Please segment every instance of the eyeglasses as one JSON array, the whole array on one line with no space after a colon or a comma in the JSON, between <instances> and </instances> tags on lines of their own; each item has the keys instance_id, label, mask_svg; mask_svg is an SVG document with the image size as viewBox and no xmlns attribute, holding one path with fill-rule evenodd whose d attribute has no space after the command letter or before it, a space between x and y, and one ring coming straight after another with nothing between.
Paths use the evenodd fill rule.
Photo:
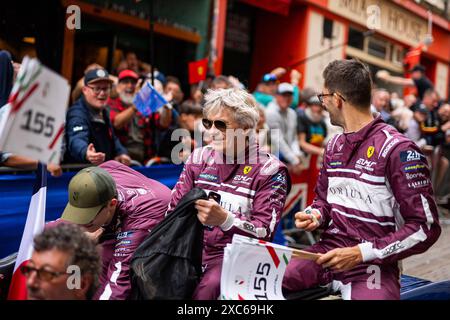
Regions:
<instances>
[{"instance_id":1,"label":"eyeglasses","mask_svg":"<svg viewBox=\"0 0 450 320\"><path fill-rule=\"evenodd\" d=\"M322 94L318 94L317 97L322 105L323 103L323 97L329 96L333 96L335 94L345 102L346 100L342 95L336 92L332 92L334 93Z\"/></svg>"},{"instance_id":2,"label":"eyeglasses","mask_svg":"<svg viewBox=\"0 0 450 320\"><path fill-rule=\"evenodd\" d=\"M225 132L227 128L227 124L224 121L220 120L216 120L212 121L208 119L203 118L202 121L204 127L209 130L210 129L211 129L213 125L220 131Z\"/></svg>"},{"instance_id":3,"label":"eyeglasses","mask_svg":"<svg viewBox=\"0 0 450 320\"><path fill-rule=\"evenodd\" d=\"M37 278L40 280L46 281L50 281L55 278L60 276L66 274L65 272L57 272L44 269L40 269L33 267L25 265L26 266L21 266L20 269L23 275L27 277L30 277L32 272L36 272L37 274Z\"/></svg>"},{"instance_id":4,"label":"eyeglasses","mask_svg":"<svg viewBox=\"0 0 450 320\"><path fill-rule=\"evenodd\" d=\"M106 92L104 93L109 93L111 89L111 87L96 87L86 86L89 88L93 91L95 95L101 94L99 93L102 91Z\"/></svg>"}]
</instances>

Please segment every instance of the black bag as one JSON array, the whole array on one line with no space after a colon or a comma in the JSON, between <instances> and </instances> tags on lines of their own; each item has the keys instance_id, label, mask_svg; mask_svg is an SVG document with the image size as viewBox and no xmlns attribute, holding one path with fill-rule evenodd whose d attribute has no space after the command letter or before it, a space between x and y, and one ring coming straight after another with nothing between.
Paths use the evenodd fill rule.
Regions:
<instances>
[{"instance_id":1,"label":"black bag","mask_svg":"<svg viewBox=\"0 0 450 320\"><path fill-rule=\"evenodd\" d=\"M197 217L197 211L194 206L197 199L207 199L207 195L202 189L194 188L182 198L172 213L171 213L153 229L149 235L136 250L132 258L130 271L131 285L131 299L140 300L171 299L190 299L200 279L202 272L203 233L204 228Z\"/></svg>"}]
</instances>

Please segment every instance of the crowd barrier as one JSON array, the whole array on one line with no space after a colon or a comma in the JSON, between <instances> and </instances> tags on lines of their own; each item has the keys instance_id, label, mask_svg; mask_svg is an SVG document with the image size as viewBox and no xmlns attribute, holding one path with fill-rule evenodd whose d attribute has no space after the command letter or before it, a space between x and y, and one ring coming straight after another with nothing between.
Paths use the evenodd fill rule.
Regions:
<instances>
[{"instance_id":1,"label":"crowd barrier","mask_svg":"<svg viewBox=\"0 0 450 320\"><path fill-rule=\"evenodd\" d=\"M35 174L31 173L20 173L16 174L0 174L0 258L4 257L14 252L18 251L26 219L29 204L35 179ZM61 177L55 178L48 175L46 209L46 221L54 220L60 216L68 200L68 194L67 187L71 178L76 174L76 171L64 172ZM172 165L155 165L148 168L144 167L133 167L138 171L148 177L159 181L172 189L176 183L182 170L182 166Z\"/></svg>"},{"instance_id":2,"label":"crowd barrier","mask_svg":"<svg viewBox=\"0 0 450 320\"><path fill-rule=\"evenodd\" d=\"M25 223L35 178L35 173L20 173L14 174L0 174L0 259L18 250ZM305 164L306 169L299 175L291 176L292 188L287 198L283 217L282 230L293 228L293 214L311 203L314 197L314 189L319 171L319 162L317 156L307 156ZM77 170L63 173L61 177L55 178L48 175L46 213L46 221L51 221L60 217L67 202L68 196L67 188L71 178L76 174ZM157 180L172 189L176 183L182 170L183 165L153 165L149 167L132 167L148 177ZM83 168L75 166L76 170Z\"/></svg>"}]
</instances>

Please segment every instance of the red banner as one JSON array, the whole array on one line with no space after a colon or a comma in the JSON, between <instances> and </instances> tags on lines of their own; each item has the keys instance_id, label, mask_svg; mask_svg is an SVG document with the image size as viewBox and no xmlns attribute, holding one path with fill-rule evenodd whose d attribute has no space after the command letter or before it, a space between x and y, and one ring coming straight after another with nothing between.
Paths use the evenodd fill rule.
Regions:
<instances>
[{"instance_id":1,"label":"red banner","mask_svg":"<svg viewBox=\"0 0 450 320\"><path fill-rule=\"evenodd\" d=\"M189 62L189 84L193 84L197 83L206 79L207 70L208 64L208 60L207 58L192 62Z\"/></svg>"}]
</instances>

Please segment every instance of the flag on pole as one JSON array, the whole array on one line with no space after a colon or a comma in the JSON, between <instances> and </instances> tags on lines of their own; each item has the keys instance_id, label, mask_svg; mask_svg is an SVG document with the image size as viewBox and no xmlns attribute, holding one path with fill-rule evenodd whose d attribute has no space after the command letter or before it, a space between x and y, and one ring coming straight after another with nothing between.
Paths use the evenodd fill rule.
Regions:
<instances>
[{"instance_id":1,"label":"flag on pole","mask_svg":"<svg viewBox=\"0 0 450 320\"><path fill-rule=\"evenodd\" d=\"M35 236L43 231L45 223L46 195L47 187L47 173L46 166L39 163L36 175L37 177L33 190L33 194L30 203L25 228L23 233L11 283L9 289L8 300L27 300L26 277L20 272L20 267L28 262L31 257L33 249L33 240Z\"/></svg>"},{"instance_id":2,"label":"flag on pole","mask_svg":"<svg viewBox=\"0 0 450 320\"><path fill-rule=\"evenodd\" d=\"M193 84L197 83L206 79L207 70L208 66L208 60L207 58L192 62L189 62L189 84Z\"/></svg>"},{"instance_id":3,"label":"flag on pole","mask_svg":"<svg viewBox=\"0 0 450 320\"><path fill-rule=\"evenodd\" d=\"M133 102L136 107L143 115L148 116L155 112L162 107L168 103L157 91L150 83L151 82L147 81L146 82L136 96Z\"/></svg>"}]
</instances>

